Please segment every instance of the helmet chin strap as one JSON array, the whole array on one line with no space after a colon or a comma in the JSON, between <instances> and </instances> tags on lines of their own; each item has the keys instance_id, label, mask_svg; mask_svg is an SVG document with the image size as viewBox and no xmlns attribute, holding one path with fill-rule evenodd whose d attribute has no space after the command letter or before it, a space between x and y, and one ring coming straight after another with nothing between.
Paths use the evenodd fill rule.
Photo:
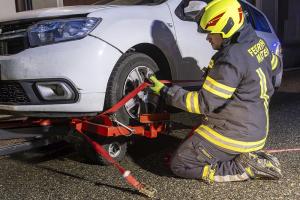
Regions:
<instances>
[{"instance_id":1,"label":"helmet chin strap","mask_svg":"<svg viewBox=\"0 0 300 200\"><path fill-rule=\"evenodd\" d=\"M223 48L229 45L229 44L236 43L237 43L237 38L239 37L240 33L241 30L245 27L245 23L229 38L223 38L223 42L221 46L221 48Z\"/></svg>"},{"instance_id":2,"label":"helmet chin strap","mask_svg":"<svg viewBox=\"0 0 300 200\"><path fill-rule=\"evenodd\" d=\"M223 38L223 43L221 44L221 48L224 48L233 42L231 42L232 37L228 38Z\"/></svg>"}]
</instances>

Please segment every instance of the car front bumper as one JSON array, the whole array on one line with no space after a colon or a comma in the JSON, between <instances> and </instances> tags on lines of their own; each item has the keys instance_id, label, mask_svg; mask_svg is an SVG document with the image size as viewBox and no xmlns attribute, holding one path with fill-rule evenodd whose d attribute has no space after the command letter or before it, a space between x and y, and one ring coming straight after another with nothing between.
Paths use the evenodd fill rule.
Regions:
<instances>
[{"instance_id":1,"label":"car front bumper","mask_svg":"<svg viewBox=\"0 0 300 200\"><path fill-rule=\"evenodd\" d=\"M0 102L0 110L11 113L26 115L31 115L38 116L42 114L53 113L53 116L63 113L73 115L75 114L100 112L103 108L106 88L109 77L113 68L121 55L121 52L107 43L97 38L88 35L85 39L60 43L27 49L17 54L8 56L0 56L1 78L1 82L28 82L33 83L25 88L25 92L31 101L26 103L13 102ZM36 82L48 80L64 80L69 83L76 93L78 97L73 101L67 102L43 101L39 96L33 86Z\"/></svg>"}]
</instances>

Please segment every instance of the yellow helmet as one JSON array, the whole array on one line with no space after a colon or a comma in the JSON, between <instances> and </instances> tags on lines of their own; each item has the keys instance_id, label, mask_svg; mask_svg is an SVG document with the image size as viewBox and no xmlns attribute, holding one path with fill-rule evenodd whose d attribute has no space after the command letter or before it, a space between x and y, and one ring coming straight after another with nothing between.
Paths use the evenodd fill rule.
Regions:
<instances>
[{"instance_id":1,"label":"yellow helmet","mask_svg":"<svg viewBox=\"0 0 300 200\"><path fill-rule=\"evenodd\" d=\"M222 38L230 38L234 33L240 29L244 22L244 17L241 5L237 0L212 0L203 10L201 16L199 28L201 32L218 33L222 34Z\"/></svg>"}]
</instances>

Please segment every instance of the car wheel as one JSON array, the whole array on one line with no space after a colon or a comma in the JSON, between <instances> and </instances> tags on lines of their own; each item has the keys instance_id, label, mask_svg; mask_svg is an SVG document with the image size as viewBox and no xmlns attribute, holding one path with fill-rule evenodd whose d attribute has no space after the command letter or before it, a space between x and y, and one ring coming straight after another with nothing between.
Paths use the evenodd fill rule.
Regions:
<instances>
[{"instance_id":1,"label":"car wheel","mask_svg":"<svg viewBox=\"0 0 300 200\"><path fill-rule=\"evenodd\" d=\"M114 160L118 161L122 161L124 158L127 152L127 141L115 138L108 139L106 138L101 141L98 140L98 142L108 153ZM83 145L84 152L83 153L85 157L86 158L90 161L95 164L105 165L109 165L110 163L104 158L96 152L95 151L89 143L85 141Z\"/></svg>"},{"instance_id":2,"label":"car wheel","mask_svg":"<svg viewBox=\"0 0 300 200\"><path fill-rule=\"evenodd\" d=\"M154 60L145 54L132 52L123 55L116 65L111 74L107 87L105 102L105 110L113 106L125 96L132 91L142 83L144 82L145 78L148 73L154 73L158 71L158 67ZM133 124L137 122L137 119L140 113L143 113L146 107L150 111L156 108L155 101L151 101L149 97L151 94L147 90L141 92L135 97L118 110L116 114L116 119L121 122L125 124Z\"/></svg>"}]
</instances>

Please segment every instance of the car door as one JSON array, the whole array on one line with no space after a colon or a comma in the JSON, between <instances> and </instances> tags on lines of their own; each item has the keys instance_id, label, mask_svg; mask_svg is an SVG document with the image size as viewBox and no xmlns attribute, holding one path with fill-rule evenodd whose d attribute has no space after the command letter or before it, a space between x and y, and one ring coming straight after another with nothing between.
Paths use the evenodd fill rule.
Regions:
<instances>
[{"instance_id":1,"label":"car door","mask_svg":"<svg viewBox=\"0 0 300 200\"><path fill-rule=\"evenodd\" d=\"M188 4L189 0L168 0L167 3L170 9L174 25L177 42L178 48L181 54L182 60L181 66L178 70L178 79L184 80L198 80L201 76L201 69L207 66L214 52L208 41L206 41L206 34L196 32L198 28L198 24L190 19L185 18L184 13L184 9Z\"/></svg>"}]
</instances>

